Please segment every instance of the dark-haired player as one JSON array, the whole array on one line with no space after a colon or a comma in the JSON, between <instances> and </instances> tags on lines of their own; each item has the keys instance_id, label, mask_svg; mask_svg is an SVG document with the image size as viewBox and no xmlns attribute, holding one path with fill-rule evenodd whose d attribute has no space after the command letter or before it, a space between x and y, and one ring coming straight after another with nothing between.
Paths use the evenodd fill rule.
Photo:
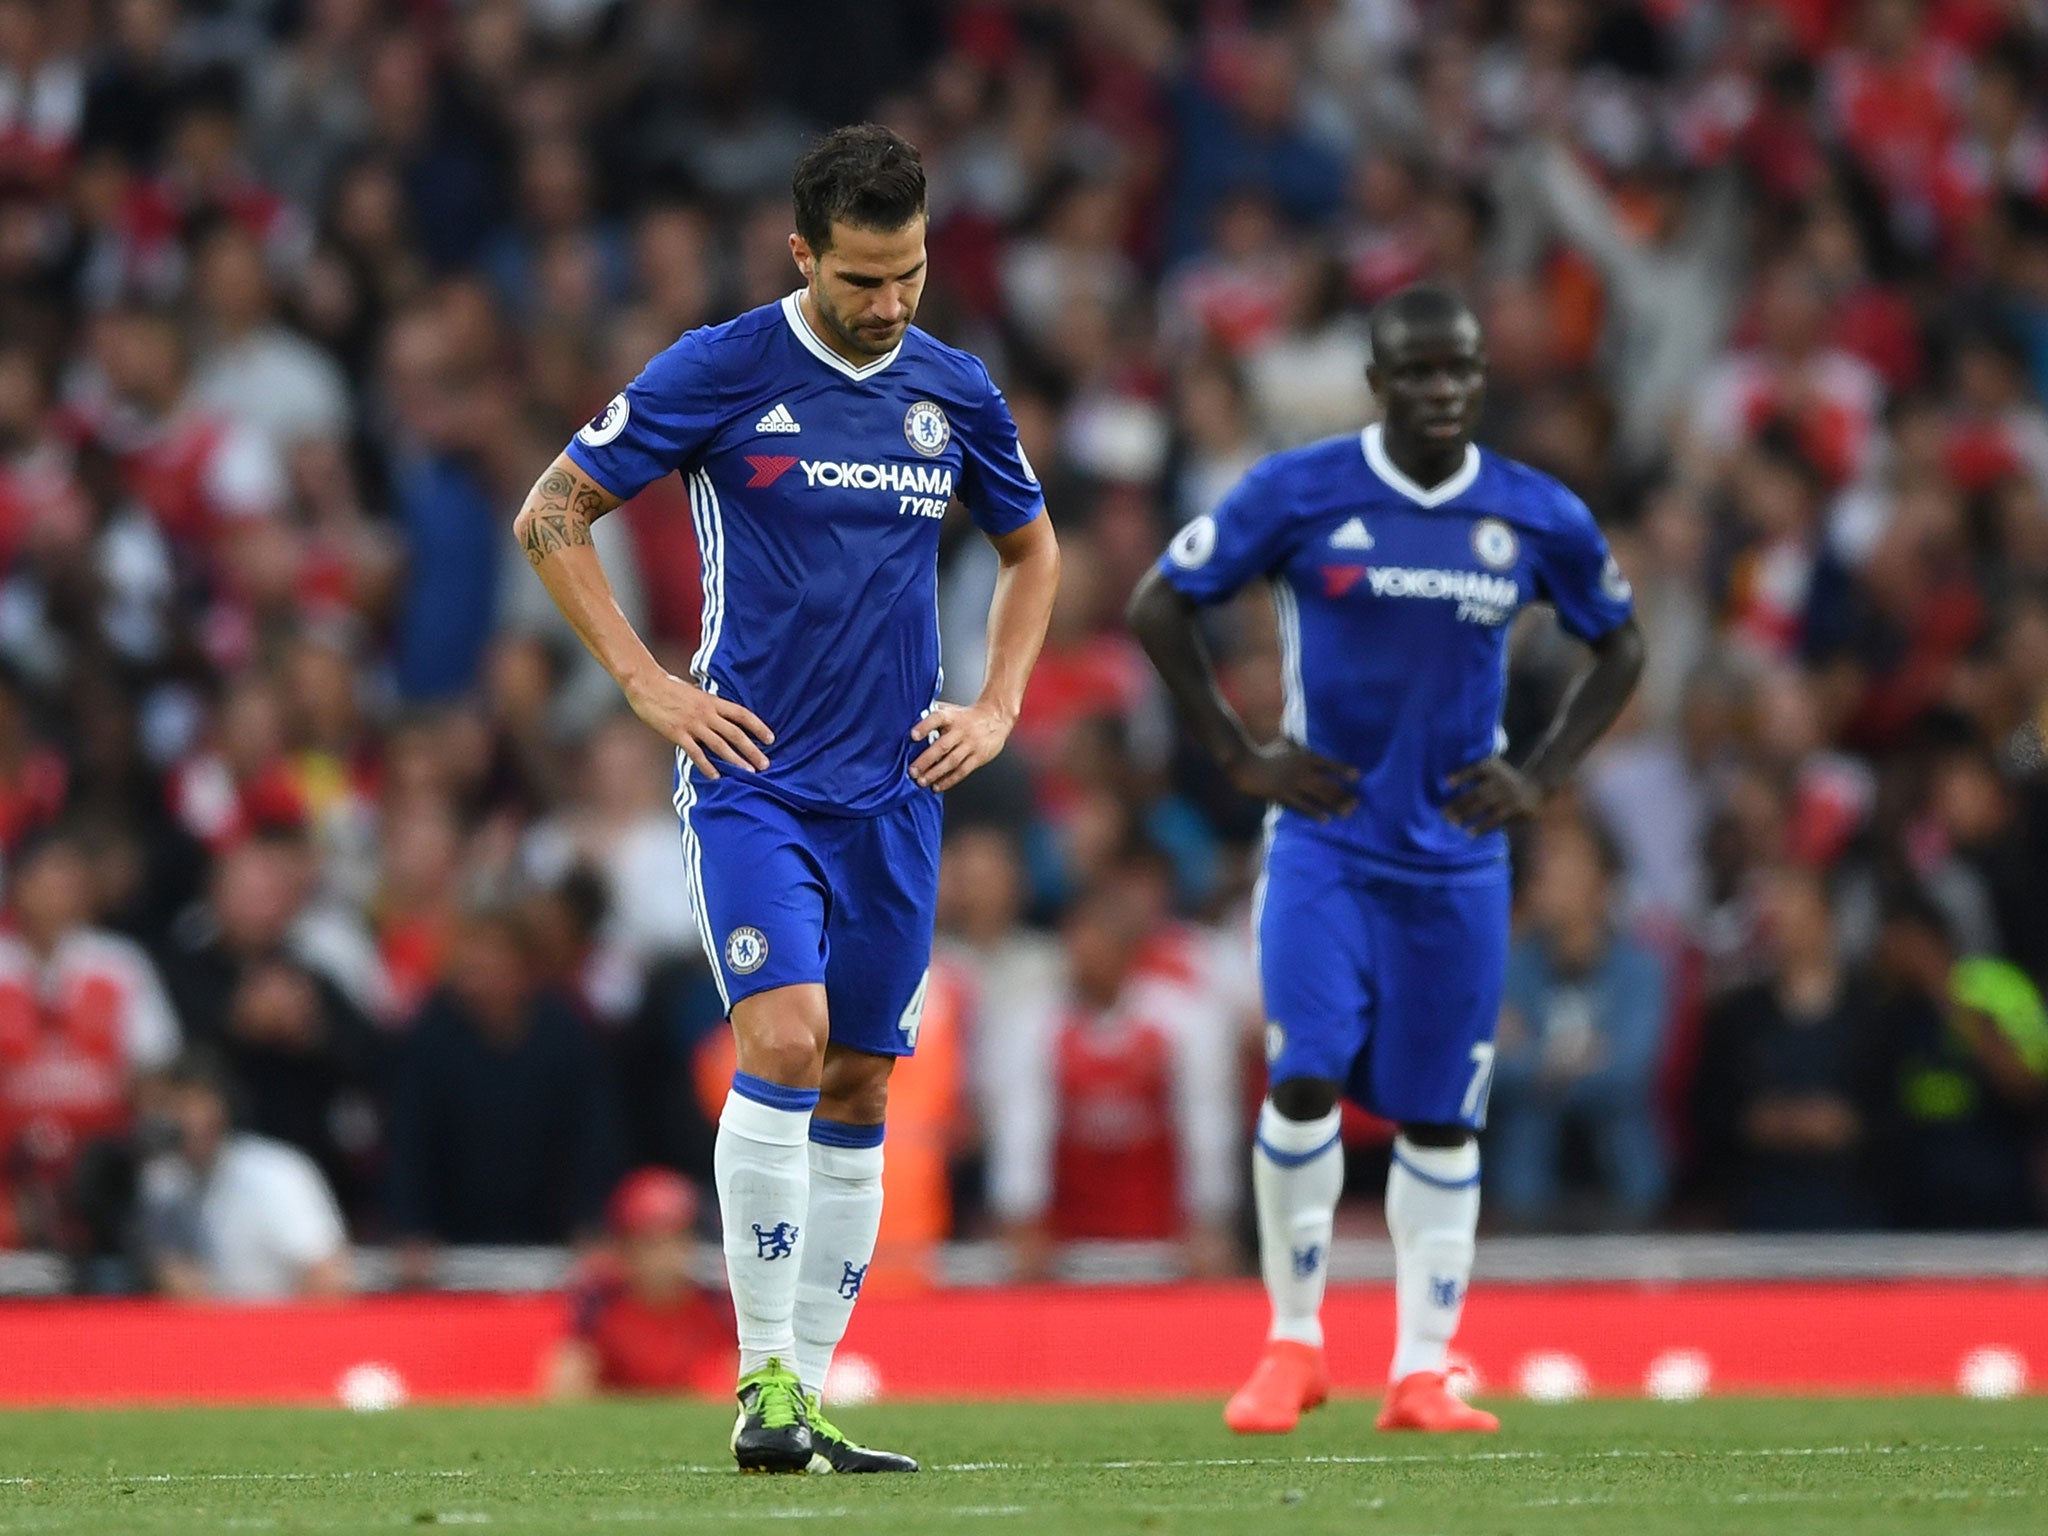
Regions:
<instances>
[{"instance_id":1,"label":"dark-haired player","mask_svg":"<svg viewBox=\"0 0 2048 1536\"><path fill-rule=\"evenodd\" d=\"M1509 890L1504 823L1533 811L1566 777L1627 701L1643 661L1628 589L1585 505L1553 479L1472 445L1487 366L1477 318L1449 291L1426 286L1397 293L1373 312L1370 380L1385 422L1257 464L1216 511L1184 528L1132 598L1131 623L1197 734L1240 790L1273 803L1256 919L1270 1074L1253 1157L1262 1267L1274 1314L1264 1358L1224 1413L1238 1432L1284 1432L1328 1393L1319 1314L1342 1170L1338 1101L1344 1095L1398 1124L1385 1206L1397 1261L1397 1338L1382 1429L1494 1430L1495 1418L1461 1403L1445 1386L1445 1362L1470 1277L1479 1200L1476 1129L1483 1123L1508 946ZM1198 637L1196 612L1256 579L1270 582L1281 626L1286 736L1258 744L1223 700ZM1506 636L1515 612L1545 601L1594 656L1520 769L1500 757Z\"/></svg>"},{"instance_id":2,"label":"dark-haired player","mask_svg":"<svg viewBox=\"0 0 2048 1536\"><path fill-rule=\"evenodd\" d=\"M675 797L701 935L736 1034L738 1068L720 1120L714 1169L740 1347L739 1411L731 1446L743 1470L914 1471L912 1459L855 1446L823 1416L819 1394L870 1263L880 1217L883 1123L891 1067L915 1047L932 944L942 793L995 756L1007 739L1046 628L1059 572L1057 546L1008 409L981 362L911 327L926 275L924 174L915 148L884 128L866 124L832 132L795 168L793 255L804 286L778 303L682 336L580 432L528 495L515 530L550 593L642 719L678 745ZM591 544L590 523L671 470L686 476L703 568L703 637L686 679L665 672L621 615ZM973 705L941 704L935 577L941 518L956 495L995 546L1002 566L990 615L986 682Z\"/></svg>"}]
</instances>

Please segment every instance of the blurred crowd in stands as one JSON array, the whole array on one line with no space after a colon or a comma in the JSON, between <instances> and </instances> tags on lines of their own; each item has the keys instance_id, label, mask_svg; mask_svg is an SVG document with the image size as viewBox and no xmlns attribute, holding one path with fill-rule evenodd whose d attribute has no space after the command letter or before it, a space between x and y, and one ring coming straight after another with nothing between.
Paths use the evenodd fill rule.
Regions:
<instances>
[{"instance_id":1,"label":"blurred crowd in stands","mask_svg":"<svg viewBox=\"0 0 2048 1536\"><path fill-rule=\"evenodd\" d=\"M1366 308L1415 278L1456 285L1484 315L1494 371L1482 440L1560 476L1594 506L1638 595L1651 658L1640 696L1571 796L1518 840L1519 912L1486 1160L1495 1228L2027 1226L2048 1212L2048 73L2048 14L2037 0L871 0L0 0L0 1244L64 1251L87 1287L276 1293L347 1285L342 1238L394 1247L406 1280L430 1284L447 1245L561 1243L591 1234L628 1168L703 1172L731 1055L683 883L665 754L557 620L509 537L512 511L566 438L672 337L793 289L786 176L810 131L868 114L919 142L932 180L925 327L988 358L1010 401L1068 553L1055 626L1007 756L950 797L941 943L920 1050L892 1100L887 1259L949 1235L1001 1236L1026 1274L1078 1238L1164 1240L1199 1274L1243 1268L1245 1153L1263 1042L1247 920L1259 823L1182 738L1118 613L1137 573L1260 455L1368 420ZM683 488L671 479L596 530L626 611L680 672L696 641L699 577ZM956 513L942 573L948 691L973 695L994 559ZM1272 615L1256 595L1217 617L1212 637L1239 710L1278 730ZM1544 619L1519 635L1506 728L1524 749L1578 656ZM1355 1121L1354 1188L1376 1190L1386 1128Z\"/></svg>"}]
</instances>

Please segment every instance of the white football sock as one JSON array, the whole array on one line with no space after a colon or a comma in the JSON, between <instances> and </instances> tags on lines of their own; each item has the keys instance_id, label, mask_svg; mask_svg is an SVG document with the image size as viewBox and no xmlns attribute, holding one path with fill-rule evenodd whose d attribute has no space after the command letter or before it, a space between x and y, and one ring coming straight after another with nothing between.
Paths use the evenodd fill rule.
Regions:
<instances>
[{"instance_id":1,"label":"white football sock","mask_svg":"<svg viewBox=\"0 0 2048 1536\"><path fill-rule=\"evenodd\" d=\"M1259 1230L1261 1270L1273 1313L1269 1337L1321 1347L1323 1340L1319 1314L1326 1283L1335 1209L1343 1184L1344 1157L1339 1135L1341 1109L1314 1121L1289 1120L1268 1100L1261 1109L1253 1157L1253 1183Z\"/></svg>"},{"instance_id":2,"label":"white football sock","mask_svg":"<svg viewBox=\"0 0 2048 1536\"><path fill-rule=\"evenodd\" d=\"M1480 1201L1478 1145L1474 1140L1453 1148L1422 1147L1396 1136L1384 1207L1396 1261L1397 1342L1389 1378L1396 1381L1418 1371L1443 1372L1471 1274Z\"/></svg>"},{"instance_id":3,"label":"white football sock","mask_svg":"<svg viewBox=\"0 0 2048 1536\"><path fill-rule=\"evenodd\" d=\"M805 1390L822 1397L833 1357L847 1327L874 1252L883 1204L883 1126L857 1126L813 1118L810 1125L808 1217L794 1311L796 1367Z\"/></svg>"},{"instance_id":4,"label":"white football sock","mask_svg":"<svg viewBox=\"0 0 2048 1536\"><path fill-rule=\"evenodd\" d=\"M738 1072L720 1117L714 1156L714 1171L722 1218L724 1254L737 1325L742 1377L774 1358L793 1371L796 1363L793 1321L809 1195L808 1129L818 1092L781 1086Z\"/></svg>"}]
</instances>

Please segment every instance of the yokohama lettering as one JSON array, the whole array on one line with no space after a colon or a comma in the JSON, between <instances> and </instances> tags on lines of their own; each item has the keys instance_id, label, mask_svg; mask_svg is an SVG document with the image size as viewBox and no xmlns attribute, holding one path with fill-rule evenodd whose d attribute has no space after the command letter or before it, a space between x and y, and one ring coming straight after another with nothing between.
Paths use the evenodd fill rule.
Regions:
<instances>
[{"instance_id":1,"label":"yokohama lettering","mask_svg":"<svg viewBox=\"0 0 2048 1536\"><path fill-rule=\"evenodd\" d=\"M1482 604L1494 607L1514 607L1519 601L1519 590L1513 579L1478 572L1394 567L1375 567L1366 572L1374 596L1401 598L1445 599Z\"/></svg>"},{"instance_id":2,"label":"yokohama lettering","mask_svg":"<svg viewBox=\"0 0 2048 1536\"><path fill-rule=\"evenodd\" d=\"M804 460L800 465L811 487L883 490L943 500L952 497L954 486L953 470L946 466L894 463L863 463Z\"/></svg>"}]
</instances>

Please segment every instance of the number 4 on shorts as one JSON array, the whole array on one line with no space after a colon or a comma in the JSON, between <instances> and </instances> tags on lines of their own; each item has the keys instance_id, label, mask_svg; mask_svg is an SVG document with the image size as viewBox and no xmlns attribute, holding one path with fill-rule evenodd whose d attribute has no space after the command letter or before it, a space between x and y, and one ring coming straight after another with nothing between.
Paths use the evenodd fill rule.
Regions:
<instances>
[{"instance_id":1,"label":"number 4 on shorts","mask_svg":"<svg viewBox=\"0 0 2048 1536\"><path fill-rule=\"evenodd\" d=\"M1469 1055L1473 1066L1472 1075L1460 1109L1460 1117L1476 1126L1483 1127L1492 1078L1496 1047L1492 1042L1474 1044Z\"/></svg>"}]
</instances>

